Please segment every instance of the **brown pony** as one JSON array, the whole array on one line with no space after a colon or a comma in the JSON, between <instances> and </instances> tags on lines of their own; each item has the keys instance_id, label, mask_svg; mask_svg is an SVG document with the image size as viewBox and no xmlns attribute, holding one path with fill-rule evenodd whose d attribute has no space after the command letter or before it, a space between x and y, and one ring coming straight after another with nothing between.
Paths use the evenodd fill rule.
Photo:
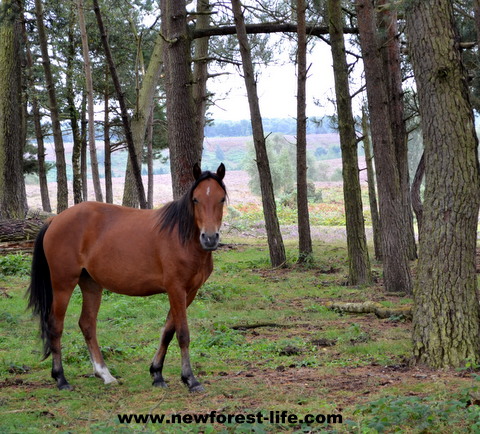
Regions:
<instances>
[{"instance_id":1,"label":"brown pony","mask_svg":"<svg viewBox=\"0 0 480 434\"><path fill-rule=\"evenodd\" d=\"M212 252L218 247L226 190L224 183L225 167L221 163L216 173L202 172L197 164L193 169L195 182L182 198L168 204L159 210L142 210L95 202L84 202L66 210L53 218L42 228L35 242L30 285L28 290L29 306L40 319L41 336L44 343L44 359L52 353L52 375L59 389L73 389L65 378L61 356L61 342L65 313L74 288L79 284L83 298L82 310L79 323L89 350L95 374L108 383L116 382L105 364L96 338L96 320L101 300L102 288L118 293L133 296L145 296L167 292L170 306L160 343L150 368L154 386L167 387L162 375L163 365L168 346L176 332L181 354L182 363L181 378L193 393L205 390L193 374L189 358L189 331L186 312L201 285L206 281L213 269Z\"/></svg>"}]
</instances>

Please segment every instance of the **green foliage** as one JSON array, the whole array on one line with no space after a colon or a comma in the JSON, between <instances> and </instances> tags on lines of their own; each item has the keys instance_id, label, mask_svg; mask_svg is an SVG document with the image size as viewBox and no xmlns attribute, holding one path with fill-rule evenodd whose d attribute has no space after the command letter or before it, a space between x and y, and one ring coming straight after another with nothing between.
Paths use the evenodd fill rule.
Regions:
<instances>
[{"instance_id":1,"label":"green foliage","mask_svg":"<svg viewBox=\"0 0 480 434\"><path fill-rule=\"evenodd\" d=\"M30 256L21 254L11 254L1 257L0 258L0 277L5 276L26 276L30 274L31 260Z\"/></svg>"},{"instance_id":2,"label":"green foliage","mask_svg":"<svg viewBox=\"0 0 480 434\"><path fill-rule=\"evenodd\" d=\"M476 405L470 406L461 400L452 398L447 400L436 401L431 398L424 398L416 396L405 396L403 397L384 397L359 407L357 411L363 418L361 425L363 433L367 429L377 433L390 432L399 432L397 428L402 427L402 431L410 428L419 433L436 431L440 427L457 427L466 424L470 432L478 432L480 428L480 407Z\"/></svg>"},{"instance_id":3,"label":"green foliage","mask_svg":"<svg viewBox=\"0 0 480 434\"><path fill-rule=\"evenodd\" d=\"M224 324L213 324L212 328L205 329L200 334L197 341L196 346L200 351L203 347L206 351L213 348L229 348L241 345L245 342L244 336L239 332L230 328Z\"/></svg>"}]
</instances>

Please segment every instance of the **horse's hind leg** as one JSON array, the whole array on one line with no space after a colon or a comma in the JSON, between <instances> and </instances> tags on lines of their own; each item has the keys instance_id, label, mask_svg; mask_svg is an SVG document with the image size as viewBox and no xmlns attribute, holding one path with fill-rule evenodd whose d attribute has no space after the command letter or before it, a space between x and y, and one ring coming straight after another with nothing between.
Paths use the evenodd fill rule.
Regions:
<instances>
[{"instance_id":1,"label":"horse's hind leg","mask_svg":"<svg viewBox=\"0 0 480 434\"><path fill-rule=\"evenodd\" d=\"M105 384L118 382L110 373L105 363L98 344L96 333L96 327L97 317L101 301L102 289L91 277L86 274L82 274L79 283L83 297L82 312L79 320L79 324L85 339L89 352L95 375L103 379Z\"/></svg>"},{"instance_id":2,"label":"horse's hind leg","mask_svg":"<svg viewBox=\"0 0 480 434\"><path fill-rule=\"evenodd\" d=\"M50 319L50 346L52 357L52 367L51 376L56 380L58 389L63 390L72 390L72 387L65 378L62 362L61 347L61 339L63 331L65 314L73 289L73 287L70 291L54 292L54 297L52 303L52 309Z\"/></svg>"}]
</instances>

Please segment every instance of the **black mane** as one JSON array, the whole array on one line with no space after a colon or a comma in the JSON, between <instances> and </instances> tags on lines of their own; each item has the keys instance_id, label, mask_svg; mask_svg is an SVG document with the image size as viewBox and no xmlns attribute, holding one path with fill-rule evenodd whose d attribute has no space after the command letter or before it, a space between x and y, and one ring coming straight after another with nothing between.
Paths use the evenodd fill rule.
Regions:
<instances>
[{"instance_id":1,"label":"black mane","mask_svg":"<svg viewBox=\"0 0 480 434\"><path fill-rule=\"evenodd\" d=\"M159 217L158 224L161 231L166 230L171 233L176 226L180 240L183 245L192 240L195 235L196 228L195 225L193 199L193 192L203 180L214 179L223 189L226 193L226 188L222 180L216 174L209 171L204 171L196 180L185 194L180 198L167 204L159 210Z\"/></svg>"}]
</instances>

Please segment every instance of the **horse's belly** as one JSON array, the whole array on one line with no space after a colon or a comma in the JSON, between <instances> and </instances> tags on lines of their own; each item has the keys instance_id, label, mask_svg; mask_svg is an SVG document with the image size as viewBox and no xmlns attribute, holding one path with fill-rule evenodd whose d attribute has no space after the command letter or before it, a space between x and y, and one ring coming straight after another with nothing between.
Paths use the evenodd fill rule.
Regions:
<instances>
[{"instance_id":1,"label":"horse's belly","mask_svg":"<svg viewBox=\"0 0 480 434\"><path fill-rule=\"evenodd\" d=\"M101 267L96 267L92 270L87 270L94 280L105 289L116 293L134 296L146 296L166 292L159 275L154 273L142 273L138 271L131 273L126 270L106 268L102 270Z\"/></svg>"}]
</instances>

